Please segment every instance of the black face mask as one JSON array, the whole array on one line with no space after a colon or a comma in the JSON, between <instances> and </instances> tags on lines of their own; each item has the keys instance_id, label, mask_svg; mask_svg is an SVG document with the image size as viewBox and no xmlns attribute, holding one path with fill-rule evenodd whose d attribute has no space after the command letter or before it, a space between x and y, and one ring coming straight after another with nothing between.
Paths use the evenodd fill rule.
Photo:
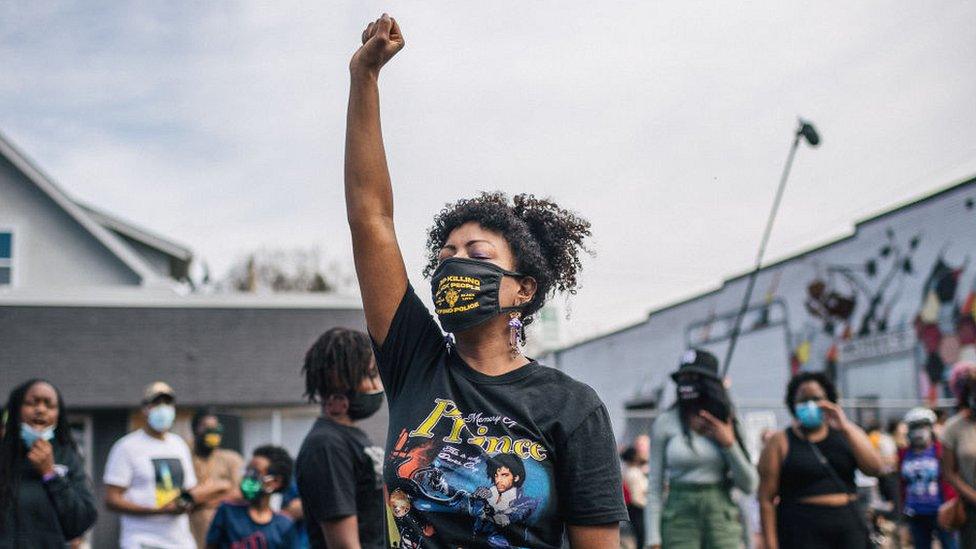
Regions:
<instances>
[{"instance_id":1,"label":"black face mask","mask_svg":"<svg viewBox=\"0 0 976 549\"><path fill-rule=\"evenodd\" d=\"M451 333L461 332L484 323L502 313L521 310L521 307L501 307L499 301L499 292L503 276L524 277L521 273L506 270L489 262L464 258L450 258L443 261L433 273L431 284L435 309L443 329Z\"/></svg>"},{"instance_id":2,"label":"black face mask","mask_svg":"<svg viewBox=\"0 0 976 549\"><path fill-rule=\"evenodd\" d=\"M367 418L375 414L381 408L384 396L384 391L375 393L355 393L347 397L349 401L347 412L351 420L359 420Z\"/></svg>"}]
</instances>

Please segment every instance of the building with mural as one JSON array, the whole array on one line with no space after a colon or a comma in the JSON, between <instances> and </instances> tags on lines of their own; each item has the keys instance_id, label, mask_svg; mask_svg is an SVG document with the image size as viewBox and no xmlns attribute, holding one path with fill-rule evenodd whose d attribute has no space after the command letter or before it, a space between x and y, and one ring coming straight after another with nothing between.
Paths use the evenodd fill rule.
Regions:
<instances>
[{"instance_id":1,"label":"building with mural","mask_svg":"<svg viewBox=\"0 0 976 549\"><path fill-rule=\"evenodd\" d=\"M825 371L834 377L852 416L862 421L890 418L921 402L951 407L945 381L951 366L961 360L976 360L976 182L974 178L857 223L853 234L769 265L761 269L730 368L731 389L744 422L755 432L764 427L784 425L788 418L783 402L785 384L795 371ZM674 389L668 376L684 349L699 347L724 357L749 276L744 274L727 280L718 289L654 311L642 323L553 352L548 362L594 387L609 406L618 438L628 438L645 429L656 410L671 403Z\"/></svg>"}]
</instances>

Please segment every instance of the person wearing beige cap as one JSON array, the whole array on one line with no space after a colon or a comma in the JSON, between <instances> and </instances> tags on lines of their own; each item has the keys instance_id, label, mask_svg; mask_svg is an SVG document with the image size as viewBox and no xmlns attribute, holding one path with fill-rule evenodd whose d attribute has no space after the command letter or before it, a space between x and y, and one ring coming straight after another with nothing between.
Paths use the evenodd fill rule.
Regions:
<instances>
[{"instance_id":1,"label":"person wearing beige cap","mask_svg":"<svg viewBox=\"0 0 976 549\"><path fill-rule=\"evenodd\" d=\"M106 506L111 510L121 514L119 546L123 549L141 549L148 547L167 549L194 547L187 514L193 504L193 497L189 491L197 484L189 448L182 438L170 432L175 416L175 392L166 382L158 381L147 386L142 395L142 412L146 420L145 427L129 433L115 443L109 454L103 479L106 486Z\"/></svg>"}]
</instances>

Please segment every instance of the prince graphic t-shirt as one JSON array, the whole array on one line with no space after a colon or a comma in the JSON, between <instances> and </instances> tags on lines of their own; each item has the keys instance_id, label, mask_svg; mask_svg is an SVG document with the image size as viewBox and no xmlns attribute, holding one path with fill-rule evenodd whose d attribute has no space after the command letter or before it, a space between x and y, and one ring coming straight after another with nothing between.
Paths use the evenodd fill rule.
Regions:
<instances>
[{"instance_id":1,"label":"prince graphic t-shirt","mask_svg":"<svg viewBox=\"0 0 976 549\"><path fill-rule=\"evenodd\" d=\"M592 389L558 371L534 362L500 376L486 376L471 368L449 349L439 328L412 288L408 289L394 317L384 344L375 348L377 363L389 399L390 423L384 470L390 547L560 547L564 525L597 525L629 520L623 501L616 447L607 410Z\"/></svg>"}]
</instances>

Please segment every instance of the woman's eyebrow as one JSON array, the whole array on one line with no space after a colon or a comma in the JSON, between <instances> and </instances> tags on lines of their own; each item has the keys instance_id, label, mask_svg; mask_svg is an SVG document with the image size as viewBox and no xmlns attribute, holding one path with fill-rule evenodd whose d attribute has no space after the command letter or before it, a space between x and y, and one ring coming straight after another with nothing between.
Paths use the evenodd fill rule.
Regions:
<instances>
[{"instance_id":1,"label":"woman's eyebrow","mask_svg":"<svg viewBox=\"0 0 976 549\"><path fill-rule=\"evenodd\" d=\"M474 244L480 243L484 243L490 245L494 248L494 244L492 242L482 239L474 239L476 240L471 240L466 243L464 247L468 247Z\"/></svg>"}]
</instances>

